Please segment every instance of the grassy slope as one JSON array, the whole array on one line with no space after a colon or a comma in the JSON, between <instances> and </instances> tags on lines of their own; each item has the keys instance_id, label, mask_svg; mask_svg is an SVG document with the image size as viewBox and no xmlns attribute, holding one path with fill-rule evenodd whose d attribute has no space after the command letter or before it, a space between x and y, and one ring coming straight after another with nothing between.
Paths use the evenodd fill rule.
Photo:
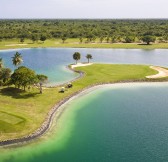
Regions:
<instances>
[{"instance_id":1,"label":"grassy slope","mask_svg":"<svg viewBox=\"0 0 168 162\"><path fill-rule=\"evenodd\" d=\"M58 93L60 88L54 88L44 89L44 93L42 95L38 93L37 89L34 89L29 92L21 92L13 88L8 88L0 89L0 109L1 107L0 116L1 116L0 121L0 140L3 140L11 138L18 138L33 132L42 124L44 120L52 106L53 106L65 97L70 95L75 92L90 85L97 83L108 82L122 81L126 80L143 79L148 75L152 75L157 73L157 72L144 65L125 65L95 64L90 66L84 67L78 67L77 69L85 72L86 76L78 80L73 83L74 87L63 93ZM11 115L12 121L8 122L10 117ZM2 114L6 113L6 115Z\"/></svg>"},{"instance_id":2,"label":"grassy slope","mask_svg":"<svg viewBox=\"0 0 168 162\"><path fill-rule=\"evenodd\" d=\"M25 41L22 46L16 44L21 44L18 39L14 39L12 40L6 40L0 41L0 49L10 49L23 48L27 48L44 47L64 47L71 48L69 47L76 48L122 48L139 49L167 49L168 47L168 43L163 43L148 45L142 45L127 43L118 44L104 43L99 43L97 40L97 43L87 43L89 44L84 43L80 44L78 39L67 39L67 41L63 44L61 40L60 39L54 40L48 40L43 43L37 43L37 42L33 44L31 40L25 40ZM14 46L7 46L9 45L13 45L14 43ZM26 44L28 45L23 45Z\"/></svg>"}]
</instances>

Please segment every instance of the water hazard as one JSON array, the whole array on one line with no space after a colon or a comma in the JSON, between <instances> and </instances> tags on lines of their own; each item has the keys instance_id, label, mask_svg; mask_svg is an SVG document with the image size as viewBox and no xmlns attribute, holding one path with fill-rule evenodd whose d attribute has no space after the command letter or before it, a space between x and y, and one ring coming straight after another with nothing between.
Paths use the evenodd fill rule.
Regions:
<instances>
[{"instance_id":1,"label":"water hazard","mask_svg":"<svg viewBox=\"0 0 168 162\"><path fill-rule=\"evenodd\" d=\"M21 162L21 161L28 162L48 162L46 161L55 162L55 161L62 162L77 162L81 161L86 162L109 162L113 161L120 162L126 161L131 162L140 161L149 162L168 161L167 151L168 149L168 107L167 109L168 102L167 98L168 90L168 83L138 83L132 84L118 84L110 86L105 86L93 89L66 104L60 109L65 111L58 120L54 120L54 124L49 132L34 143L13 149L1 149L0 155L1 159L0 161Z\"/></svg>"},{"instance_id":2,"label":"water hazard","mask_svg":"<svg viewBox=\"0 0 168 162\"><path fill-rule=\"evenodd\" d=\"M36 48L32 49L28 49L10 50L1 50L0 53L0 57L2 57L4 61L6 66L11 68L13 69L15 68L12 64L11 58L14 54L17 51L21 53L23 57L24 62L23 65L24 65L35 70L37 73L41 73L46 75L49 77L49 81L48 85L53 85L63 83L73 79L79 75L75 73L74 73L66 68L66 66L72 63L74 63L72 56L74 52L78 51L81 53L82 57L81 61L86 63L87 59L84 57L89 53L93 55L93 60L91 60L92 62L103 63L111 63L138 64L144 64L155 65L168 66L168 50L166 49L147 50L135 49L91 49L85 48L87 49L61 48Z\"/></svg>"}]
</instances>

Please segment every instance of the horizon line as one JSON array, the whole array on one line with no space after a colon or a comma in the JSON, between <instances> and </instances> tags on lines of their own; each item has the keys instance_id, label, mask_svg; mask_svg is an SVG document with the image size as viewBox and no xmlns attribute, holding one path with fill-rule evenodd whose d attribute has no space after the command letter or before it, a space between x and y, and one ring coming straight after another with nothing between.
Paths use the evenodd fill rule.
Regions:
<instances>
[{"instance_id":1,"label":"horizon line","mask_svg":"<svg viewBox=\"0 0 168 162\"><path fill-rule=\"evenodd\" d=\"M168 18L0 18L0 20L168 20Z\"/></svg>"}]
</instances>

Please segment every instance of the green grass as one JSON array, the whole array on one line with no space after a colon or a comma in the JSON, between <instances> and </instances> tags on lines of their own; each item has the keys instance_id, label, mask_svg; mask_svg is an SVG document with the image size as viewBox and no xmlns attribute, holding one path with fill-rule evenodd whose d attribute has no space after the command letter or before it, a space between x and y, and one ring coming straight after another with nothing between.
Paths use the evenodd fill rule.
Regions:
<instances>
[{"instance_id":1,"label":"green grass","mask_svg":"<svg viewBox=\"0 0 168 162\"><path fill-rule=\"evenodd\" d=\"M3 122L7 122L6 123L15 125L20 123L25 121L24 120L23 118L16 115L7 113L2 111L0 111L0 118Z\"/></svg>"},{"instance_id":2,"label":"green grass","mask_svg":"<svg viewBox=\"0 0 168 162\"><path fill-rule=\"evenodd\" d=\"M75 39L70 38L72 39L67 39L65 43L64 42L63 44L61 39L56 39L46 40L43 44L42 42L38 42L32 43L32 41L30 40L25 40L25 41L22 45L18 45L20 44L19 39L5 40L0 41L0 49L9 49L24 48L28 48L45 47L43 48L49 47L53 47L70 48L118 48L135 49L167 49L168 47L168 43L160 43L149 45L145 45L133 43L123 43L119 44L115 43L116 44L106 43L100 43L97 39L96 43L79 43L79 39L73 38Z\"/></svg>"},{"instance_id":3,"label":"green grass","mask_svg":"<svg viewBox=\"0 0 168 162\"><path fill-rule=\"evenodd\" d=\"M44 93L39 95L39 90L34 88L30 92L26 92L10 87L9 88L5 87L0 89L0 109L1 107L0 115L0 140L3 140L22 137L35 131L44 121L50 109L61 100L66 97L67 97L80 90L94 84L121 81L130 80L145 79L145 76L150 75L156 74L157 72L149 68L149 66L143 65L122 65L100 64L94 64L90 66L78 67L77 70L81 70L85 72L85 76L78 80L73 83L73 88L68 89L65 93L58 93L60 87L54 88L48 88L44 89Z\"/></svg>"}]
</instances>

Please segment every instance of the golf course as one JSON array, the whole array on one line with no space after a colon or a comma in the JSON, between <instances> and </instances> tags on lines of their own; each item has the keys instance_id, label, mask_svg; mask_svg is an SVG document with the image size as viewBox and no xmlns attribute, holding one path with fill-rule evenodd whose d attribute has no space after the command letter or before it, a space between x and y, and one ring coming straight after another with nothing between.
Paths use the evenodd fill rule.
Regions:
<instances>
[{"instance_id":1,"label":"golf course","mask_svg":"<svg viewBox=\"0 0 168 162\"><path fill-rule=\"evenodd\" d=\"M19 0L11 1L1 0L0 7L0 162L168 162L168 63L168 16L168 1L164 0L157 1L147 0L109 0L105 1L101 0L71 0L23 1Z\"/></svg>"},{"instance_id":2,"label":"golf course","mask_svg":"<svg viewBox=\"0 0 168 162\"><path fill-rule=\"evenodd\" d=\"M27 39L24 43L20 43L18 39L4 40L0 41L0 49L8 49L27 48L44 48L48 47L59 48L103 48L126 49L166 49L168 48L168 44L166 43L156 43L148 45L141 43L109 43L103 42L105 43L100 43L98 39L97 42L93 43L79 43L79 40L75 38L70 38L66 40L63 44L61 39L51 39L47 40L44 42L36 42L32 43L32 41Z\"/></svg>"},{"instance_id":3,"label":"golf course","mask_svg":"<svg viewBox=\"0 0 168 162\"><path fill-rule=\"evenodd\" d=\"M1 88L0 95L1 95L0 99L1 107L1 122L0 120L1 128L0 126L1 135L0 137L1 141L11 139L20 138L30 134L36 131L43 123L47 117L48 112L63 99L72 95L88 87L95 85L110 83L122 82L147 81L157 81L156 79L152 80L150 79L146 79L146 76L153 75L157 73L157 71L153 70L148 66L142 65L118 65L98 64L94 64L89 66L83 67L79 67L75 69L84 72L85 76L73 83L73 88L69 89L64 93L59 93L60 87L52 88L48 88L44 89L44 92L41 96L38 89L34 88L30 91L26 92L10 87ZM161 81L166 79L164 77Z\"/></svg>"}]
</instances>

